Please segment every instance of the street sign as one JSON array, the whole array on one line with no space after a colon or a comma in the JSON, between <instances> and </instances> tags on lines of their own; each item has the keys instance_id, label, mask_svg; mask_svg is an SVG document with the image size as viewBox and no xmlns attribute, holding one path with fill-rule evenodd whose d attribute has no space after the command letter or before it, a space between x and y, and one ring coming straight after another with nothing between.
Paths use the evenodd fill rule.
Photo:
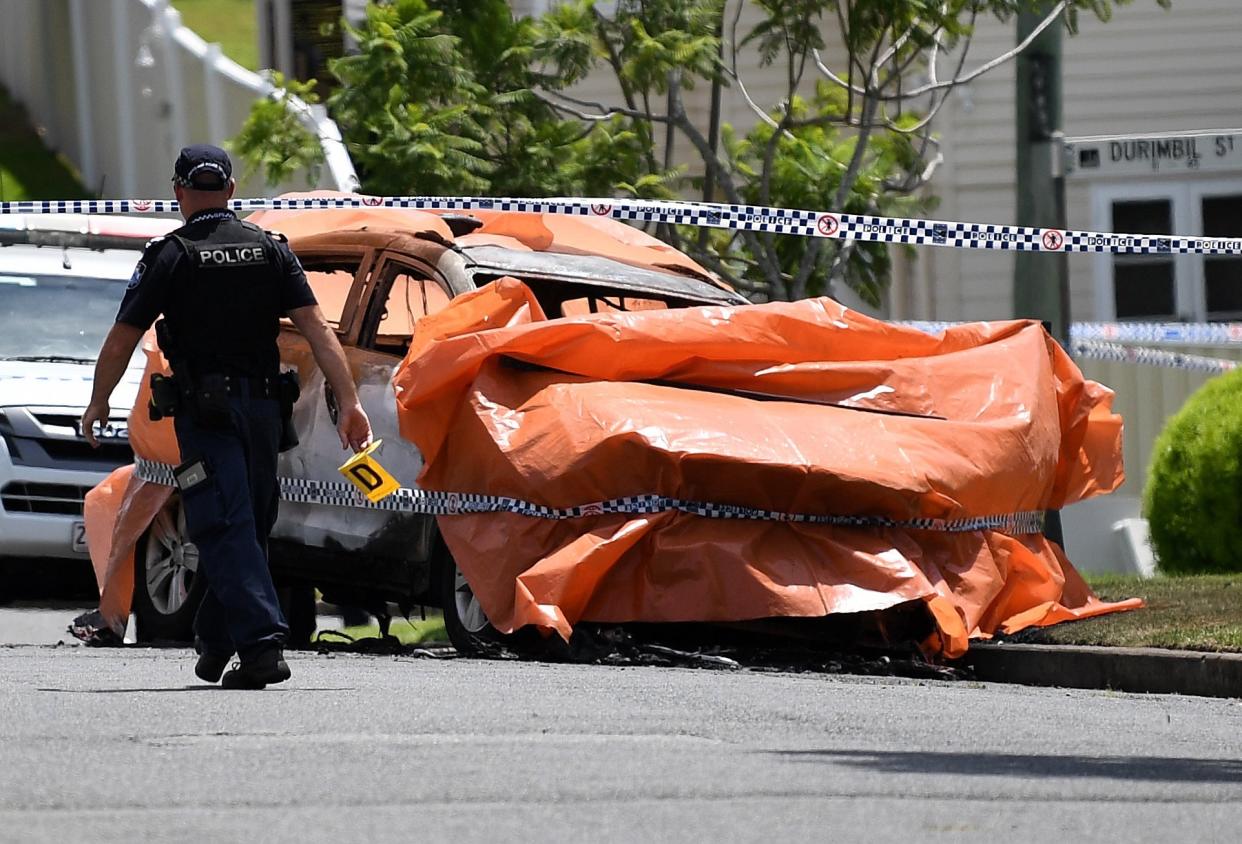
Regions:
<instances>
[{"instance_id":1,"label":"street sign","mask_svg":"<svg viewBox=\"0 0 1242 844\"><path fill-rule=\"evenodd\" d=\"M1242 171L1242 129L1235 130L1201 131L1160 135L1096 136L1065 139L1066 160L1069 178L1130 177L1164 174L1190 174L1203 172Z\"/></svg>"}]
</instances>

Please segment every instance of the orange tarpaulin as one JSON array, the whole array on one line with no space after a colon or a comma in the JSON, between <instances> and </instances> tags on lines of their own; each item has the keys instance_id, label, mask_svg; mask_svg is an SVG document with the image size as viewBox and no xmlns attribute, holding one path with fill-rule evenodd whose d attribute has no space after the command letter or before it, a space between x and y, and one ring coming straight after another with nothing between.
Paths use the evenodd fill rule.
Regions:
<instances>
[{"instance_id":1,"label":"orange tarpaulin","mask_svg":"<svg viewBox=\"0 0 1242 844\"><path fill-rule=\"evenodd\" d=\"M1112 392L1084 376L1037 322L971 323L935 336L870 319L828 299L750 306L605 313L548 321L527 287L505 278L420 321L409 353L395 376L402 434L418 446L426 463L418 484L428 490L509 496L556 509L649 494L792 514L851 516L874 520L965 519L1053 509L1115 488L1122 482L1120 417L1110 412ZM938 631L930 648L952 658L966 651L967 638L1139 606L1138 601L1107 605L1094 597L1059 549L1040 533L960 532L879 525L832 526L767 519L723 519L672 509L643 515L604 512L560 521L505 512L438 516L446 541L493 624L506 633L529 623L568 635L577 621L725 621L882 610L910 600L925 601Z\"/></svg>"},{"instance_id":2,"label":"orange tarpaulin","mask_svg":"<svg viewBox=\"0 0 1242 844\"><path fill-rule=\"evenodd\" d=\"M133 475L134 466L128 465L117 469L85 495L84 515L90 556L100 590L100 612L110 628L119 636L124 634L130 612L133 592L134 553L137 540L172 494L173 487L147 482ZM152 423L147 411L150 395L149 379L152 373L170 374L170 369L159 350L153 329L145 334L141 344L147 360L141 385L128 421L130 443L138 457L172 466L180 463L179 449L170 418Z\"/></svg>"}]
</instances>

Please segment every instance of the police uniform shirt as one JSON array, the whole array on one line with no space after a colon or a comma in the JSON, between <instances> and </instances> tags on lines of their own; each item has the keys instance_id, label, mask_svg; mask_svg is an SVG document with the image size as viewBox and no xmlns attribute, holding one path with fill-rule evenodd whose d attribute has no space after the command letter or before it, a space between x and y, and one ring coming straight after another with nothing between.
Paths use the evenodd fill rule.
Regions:
<instances>
[{"instance_id":1,"label":"police uniform shirt","mask_svg":"<svg viewBox=\"0 0 1242 844\"><path fill-rule=\"evenodd\" d=\"M258 377L273 375L279 371L279 352L276 344L280 317L295 309L317 304L302 267L282 237L265 236L253 225L239 221L232 210L211 208L192 215L183 226L171 234L183 237L197 254L191 255L176 236L157 238L148 243L128 285L116 321L145 330L163 313L180 354L195 375L212 373Z\"/></svg>"}]
</instances>

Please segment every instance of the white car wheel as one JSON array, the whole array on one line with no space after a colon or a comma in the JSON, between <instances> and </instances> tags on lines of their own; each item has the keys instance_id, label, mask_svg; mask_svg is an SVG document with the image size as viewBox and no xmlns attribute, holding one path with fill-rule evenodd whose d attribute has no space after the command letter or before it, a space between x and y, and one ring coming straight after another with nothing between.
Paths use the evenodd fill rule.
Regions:
<instances>
[{"instance_id":1,"label":"white car wheel","mask_svg":"<svg viewBox=\"0 0 1242 844\"><path fill-rule=\"evenodd\" d=\"M491 625L481 605L465 577L454 565L454 602L458 618L466 631L472 634L480 634L491 629Z\"/></svg>"},{"instance_id":2,"label":"white car wheel","mask_svg":"<svg viewBox=\"0 0 1242 844\"><path fill-rule=\"evenodd\" d=\"M206 578L198 577L199 555L197 547L189 541L184 513L179 496L175 494L160 511L139 540L135 550L135 585L133 599L133 609L137 622L137 638L141 641L189 641L193 639L192 624L206 589Z\"/></svg>"},{"instance_id":3,"label":"white car wheel","mask_svg":"<svg viewBox=\"0 0 1242 844\"><path fill-rule=\"evenodd\" d=\"M184 509L177 505L175 520L167 520L163 525L159 518L153 524L145 549L144 567L147 592L155 609L163 615L172 615L184 606L189 598L192 584L198 568L198 548L189 541L186 530Z\"/></svg>"}]
</instances>

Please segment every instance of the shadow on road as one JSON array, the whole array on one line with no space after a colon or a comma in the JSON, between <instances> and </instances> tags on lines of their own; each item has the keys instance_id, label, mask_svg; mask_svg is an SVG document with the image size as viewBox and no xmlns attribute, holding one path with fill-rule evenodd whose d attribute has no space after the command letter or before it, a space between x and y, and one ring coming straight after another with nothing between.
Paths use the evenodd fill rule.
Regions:
<instances>
[{"instance_id":1,"label":"shadow on road","mask_svg":"<svg viewBox=\"0 0 1242 844\"><path fill-rule=\"evenodd\" d=\"M127 694L153 692L157 693L178 692L197 692L212 691L219 692L252 691L256 690L225 689L215 685L194 685L181 687L119 688L93 689L80 689L45 687L35 689L40 692L80 694ZM357 691L356 687L294 687L272 687L256 691L291 693L296 692L326 692Z\"/></svg>"},{"instance_id":2,"label":"shadow on road","mask_svg":"<svg viewBox=\"0 0 1242 844\"><path fill-rule=\"evenodd\" d=\"M1103 756L986 754L880 751L823 750L769 751L774 754L802 761L825 761L890 773L922 773L944 775L1010 776L1060 778L1083 778L1167 782L1206 782L1229 783L1242 782L1242 761L1218 759L1199 759L1168 757L1129 757Z\"/></svg>"}]
</instances>

